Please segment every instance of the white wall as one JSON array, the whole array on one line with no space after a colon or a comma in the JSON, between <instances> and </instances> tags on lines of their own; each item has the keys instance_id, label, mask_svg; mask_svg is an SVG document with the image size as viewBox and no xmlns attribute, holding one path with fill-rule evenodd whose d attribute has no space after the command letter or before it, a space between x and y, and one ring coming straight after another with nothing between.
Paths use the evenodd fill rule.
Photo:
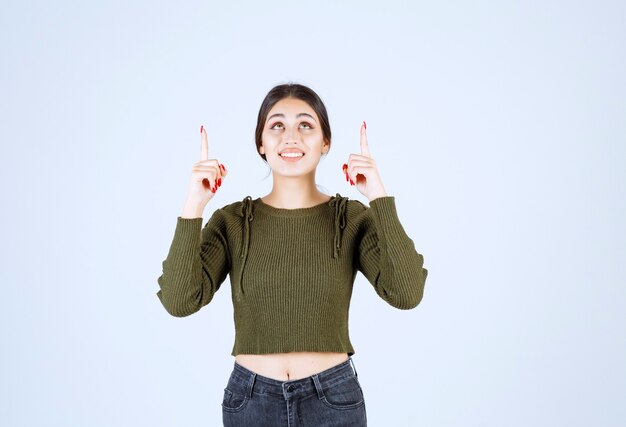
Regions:
<instances>
[{"instance_id":1,"label":"white wall","mask_svg":"<svg viewBox=\"0 0 626 427\"><path fill-rule=\"evenodd\" d=\"M332 149L320 165L317 182L328 192L368 201L345 181L340 165L359 148L359 125L366 119L371 150L389 194L396 196L399 215L429 270L424 299L415 310L401 311L386 305L360 273L355 284L350 321L355 363L363 386L370 426L621 426L625 424L626 355L625 220L626 108L624 3L616 1L400 2L246 2L14 2L4 5L0 18L1 222L0 425L11 426L221 426L221 398L232 364L233 323L229 279L210 305L184 320L168 316L156 296L158 278L185 198L191 166L199 158L201 123L209 130L210 153L228 166L230 174L205 212L252 194L255 198L269 192L272 180L254 148L254 127L261 100L273 85L290 81L306 84L319 93L329 110L334 139Z\"/></svg>"}]
</instances>

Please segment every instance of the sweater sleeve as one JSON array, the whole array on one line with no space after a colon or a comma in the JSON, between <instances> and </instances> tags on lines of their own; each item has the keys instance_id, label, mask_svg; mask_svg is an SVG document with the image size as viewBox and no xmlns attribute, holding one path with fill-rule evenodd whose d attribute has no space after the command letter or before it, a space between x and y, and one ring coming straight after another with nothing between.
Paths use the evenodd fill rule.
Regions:
<instances>
[{"instance_id":1,"label":"sweater sleeve","mask_svg":"<svg viewBox=\"0 0 626 427\"><path fill-rule=\"evenodd\" d=\"M358 268L373 286L379 296L393 307L405 310L415 308L421 301L428 270L423 267L424 257L416 251L413 240L408 237L401 223L397 214L394 196L385 196L370 201L370 207L365 209L366 217L364 232L358 246Z\"/></svg>"},{"instance_id":2,"label":"sweater sleeve","mask_svg":"<svg viewBox=\"0 0 626 427\"><path fill-rule=\"evenodd\" d=\"M178 217L174 236L167 256L162 265L162 274L157 280L160 287L157 295L167 312L173 316L178 317L188 316L198 311L210 302L229 272L230 266L224 220L220 210L216 210L203 229L202 218L186 218Z\"/></svg>"}]
</instances>

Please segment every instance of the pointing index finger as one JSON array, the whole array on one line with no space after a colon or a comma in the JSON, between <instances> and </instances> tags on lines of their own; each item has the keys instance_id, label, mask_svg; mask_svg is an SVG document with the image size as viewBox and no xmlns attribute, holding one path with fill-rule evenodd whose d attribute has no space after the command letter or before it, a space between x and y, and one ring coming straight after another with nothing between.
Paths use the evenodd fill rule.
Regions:
<instances>
[{"instance_id":1,"label":"pointing index finger","mask_svg":"<svg viewBox=\"0 0 626 427\"><path fill-rule=\"evenodd\" d=\"M201 159L202 161L207 160L208 160L208 142L206 130L202 125L201 127Z\"/></svg>"},{"instance_id":2,"label":"pointing index finger","mask_svg":"<svg viewBox=\"0 0 626 427\"><path fill-rule=\"evenodd\" d=\"M371 157L370 154L367 138L366 131L366 125L364 121L361 126L360 132L360 136L361 154L368 157Z\"/></svg>"}]
</instances>

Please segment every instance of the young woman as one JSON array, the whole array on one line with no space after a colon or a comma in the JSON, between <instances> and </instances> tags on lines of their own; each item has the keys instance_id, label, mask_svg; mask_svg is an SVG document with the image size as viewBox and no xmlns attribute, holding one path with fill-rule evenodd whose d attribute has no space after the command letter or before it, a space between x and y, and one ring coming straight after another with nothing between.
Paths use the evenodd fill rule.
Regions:
<instances>
[{"instance_id":1,"label":"young woman","mask_svg":"<svg viewBox=\"0 0 626 427\"><path fill-rule=\"evenodd\" d=\"M348 310L356 271L361 271L382 299L398 309L412 309L421 301L428 271L423 266L423 258L403 229L396 211L394 197L387 195L374 160L370 155L364 121L360 131L360 154L353 154L337 169L345 174L346 182L370 200L368 206L340 195L330 196L318 191L315 180L316 168L331 147L331 131L325 106L314 90L299 84L281 84L270 90L260 108L255 136L257 152L272 169L273 187L269 194L255 200L250 196L215 210L206 225L202 228L202 213L228 174L227 168L209 155L207 131L201 126L201 160L193 166L189 191L182 215L178 217L174 237L160 277L157 295L167 311L174 316L186 316L196 312L209 303L226 277L230 275L236 336L232 351L234 366L226 384L222 404L224 426L367 426L364 396L352 358L355 352L348 335Z\"/></svg>"}]
</instances>

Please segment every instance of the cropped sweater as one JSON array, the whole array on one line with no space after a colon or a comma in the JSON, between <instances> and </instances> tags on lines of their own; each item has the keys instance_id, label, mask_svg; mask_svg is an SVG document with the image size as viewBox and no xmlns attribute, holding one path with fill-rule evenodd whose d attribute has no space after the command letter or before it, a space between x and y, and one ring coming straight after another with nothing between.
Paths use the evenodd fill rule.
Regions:
<instances>
[{"instance_id":1,"label":"cropped sweater","mask_svg":"<svg viewBox=\"0 0 626 427\"><path fill-rule=\"evenodd\" d=\"M423 258L405 232L397 215L394 196L375 198L367 207L358 200L351 200L337 193L329 201L312 207L293 209L276 208L250 196L215 210L203 228L201 218L178 218L169 252L162 264L162 274L157 280L160 287L157 295L167 312L173 316L180 317L191 315L209 303L229 274L234 312L235 339L231 354L260 354L302 351L339 352L355 354L349 335L348 321L351 296L357 271L362 272L379 296L394 308L411 309L420 304L428 271L423 265Z\"/></svg>"}]
</instances>

